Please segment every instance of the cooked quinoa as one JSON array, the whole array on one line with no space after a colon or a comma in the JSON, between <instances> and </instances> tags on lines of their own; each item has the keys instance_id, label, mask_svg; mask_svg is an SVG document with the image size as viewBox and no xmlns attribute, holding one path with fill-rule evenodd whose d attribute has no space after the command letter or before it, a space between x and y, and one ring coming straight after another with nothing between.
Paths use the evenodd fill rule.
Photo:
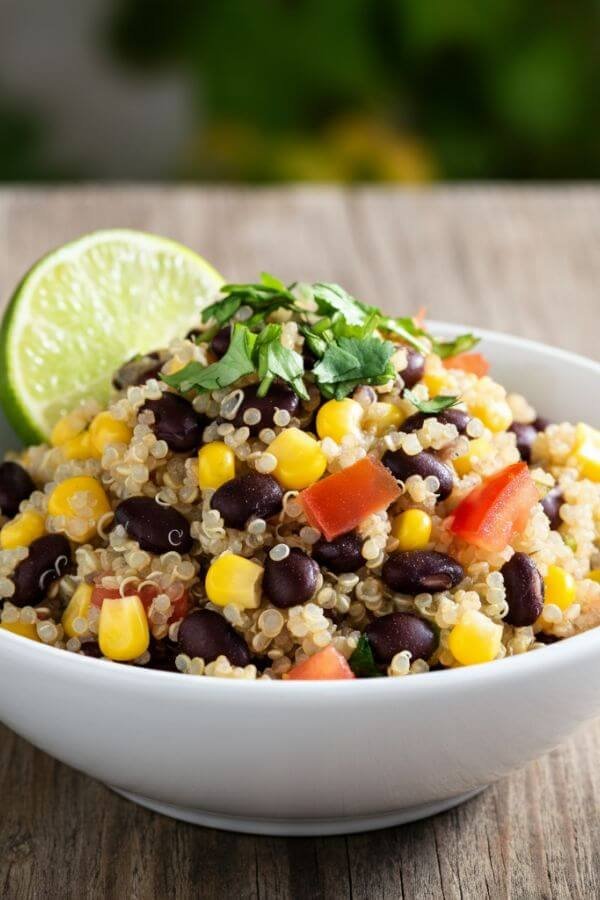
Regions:
<instances>
[{"instance_id":1,"label":"cooked quinoa","mask_svg":"<svg viewBox=\"0 0 600 900\"><path fill-rule=\"evenodd\" d=\"M333 285L284 286L270 278L258 285L227 286L194 332L165 348L125 363L113 378L113 398L105 411L90 400L58 421L49 442L9 456L0 467L0 622L2 628L70 652L187 674L252 679L400 676L482 662L535 650L600 624L600 433L588 424L547 423L526 400L493 380L471 334L447 342L435 339L414 319L390 319Z\"/></svg>"}]
</instances>

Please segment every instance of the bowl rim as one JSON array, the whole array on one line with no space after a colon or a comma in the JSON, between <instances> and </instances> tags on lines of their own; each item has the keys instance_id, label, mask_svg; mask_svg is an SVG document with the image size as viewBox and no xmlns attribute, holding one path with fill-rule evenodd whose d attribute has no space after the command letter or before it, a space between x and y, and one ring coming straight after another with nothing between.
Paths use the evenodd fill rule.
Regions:
<instances>
[{"instance_id":1,"label":"bowl rim","mask_svg":"<svg viewBox=\"0 0 600 900\"><path fill-rule=\"evenodd\" d=\"M68 652L0 629L0 654L4 647L31 659L38 666L46 658L49 667L72 666L79 676L92 680L98 677L111 680L112 684L150 689L177 685L177 690L230 690L235 686L244 685L243 690L265 696L265 683L269 693L297 699L306 695L312 702L322 697L329 702L329 693L340 691L340 681L294 681L208 677L182 678L180 673L124 664ZM580 662L583 654L596 654L600 649L600 625L533 652L528 652L487 663L428 672L426 678L393 678L345 679L344 696L359 690L361 694L379 695L384 691L396 690L401 683L403 691L439 690L441 676L449 688L474 687L491 680L506 682L529 672L533 675L552 665L554 676L557 666ZM556 360L587 369L600 376L600 363L582 355L530 339L488 329L474 328L481 340L546 354L551 353ZM470 328L461 324L432 320L428 323L431 328L449 336L463 333Z\"/></svg>"}]
</instances>

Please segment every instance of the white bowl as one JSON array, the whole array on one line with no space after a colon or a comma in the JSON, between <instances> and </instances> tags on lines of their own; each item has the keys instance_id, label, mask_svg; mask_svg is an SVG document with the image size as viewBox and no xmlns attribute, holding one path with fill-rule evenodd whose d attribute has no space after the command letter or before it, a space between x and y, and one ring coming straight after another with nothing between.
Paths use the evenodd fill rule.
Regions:
<instances>
[{"instance_id":1,"label":"white bowl","mask_svg":"<svg viewBox=\"0 0 600 900\"><path fill-rule=\"evenodd\" d=\"M136 669L59 651L0 631L0 719L15 731L45 751L149 808L192 822L238 831L274 834L335 834L376 828L408 821L451 807L564 740L581 723L600 712L600 628L547 648L492 664L404 678L329 682L239 682ZM482 331L484 350L499 381L528 395L541 414L560 420L590 420L600 387L600 364L525 340ZM463 330L456 326L432 325L438 332L453 335Z\"/></svg>"}]
</instances>

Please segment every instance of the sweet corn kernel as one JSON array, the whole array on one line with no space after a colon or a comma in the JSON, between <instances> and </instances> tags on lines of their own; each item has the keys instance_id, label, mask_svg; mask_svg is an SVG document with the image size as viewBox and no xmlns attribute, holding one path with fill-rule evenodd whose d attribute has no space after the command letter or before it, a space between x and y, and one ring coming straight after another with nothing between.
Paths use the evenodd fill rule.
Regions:
<instances>
[{"instance_id":1,"label":"sweet corn kernel","mask_svg":"<svg viewBox=\"0 0 600 900\"><path fill-rule=\"evenodd\" d=\"M507 430L513 422L513 416L509 405L504 401L500 400L487 403L478 403L469 405L469 412L474 416L480 419L484 425L493 432L497 433Z\"/></svg>"},{"instance_id":2,"label":"sweet corn kernel","mask_svg":"<svg viewBox=\"0 0 600 900\"><path fill-rule=\"evenodd\" d=\"M205 445L200 450L198 456L198 481L200 489L216 489L235 477L235 453L223 442L216 441Z\"/></svg>"},{"instance_id":3,"label":"sweet corn kernel","mask_svg":"<svg viewBox=\"0 0 600 900\"><path fill-rule=\"evenodd\" d=\"M472 469L474 461L483 459L490 455L493 449L491 443L484 438L477 438L470 441L467 453L453 460L455 469L461 477L467 474Z\"/></svg>"},{"instance_id":4,"label":"sweet corn kernel","mask_svg":"<svg viewBox=\"0 0 600 900\"><path fill-rule=\"evenodd\" d=\"M260 604L260 583L263 573L263 567L239 555L229 553L217 559L210 567L206 576L205 587L208 598L215 604L223 607L232 604L241 609L256 609Z\"/></svg>"},{"instance_id":5,"label":"sweet corn kernel","mask_svg":"<svg viewBox=\"0 0 600 900\"><path fill-rule=\"evenodd\" d=\"M26 623L18 621L19 622L4 622L0 624L0 628L29 639L40 642L35 623Z\"/></svg>"},{"instance_id":6,"label":"sweet corn kernel","mask_svg":"<svg viewBox=\"0 0 600 900\"><path fill-rule=\"evenodd\" d=\"M430 397L434 397L444 392L445 385L447 380L447 374L443 372L432 371L425 374L422 380L428 390Z\"/></svg>"},{"instance_id":7,"label":"sweet corn kernel","mask_svg":"<svg viewBox=\"0 0 600 900\"><path fill-rule=\"evenodd\" d=\"M428 543L431 537L432 525L431 517L425 512L419 509L409 509L397 516L392 522L392 535L399 540L399 549L403 551L418 550L423 549Z\"/></svg>"},{"instance_id":8,"label":"sweet corn kernel","mask_svg":"<svg viewBox=\"0 0 600 900\"><path fill-rule=\"evenodd\" d=\"M65 610L62 617L62 623L65 634L68 638L79 637L78 633L74 630L73 625L76 618L86 619L91 603L93 590L92 586L86 583L82 583L77 588Z\"/></svg>"},{"instance_id":9,"label":"sweet corn kernel","mask_svg":"<svg viewBox=\"0 0 600 900\"><path fill-rule=\"evenodd\" d=\"M111 509L108 499L101 485L95 478L87 476L76 476L59 483L49 496L48 509L51 516L64 516L68 519L84 518L89 525L83 533L69 534L72 539L82 543L91 539L95 534L98 520ZM72 503L74 496L85 491L88 495L88 508L85 515L80 516L77 508Z\"/></svg>"},{"instance_id":10,"label":"sweet corn kernel","mask_svg":"<svg viewBox=\"0 0 600 900\"><path fill-rule=\"evenodd\" d=\"M124 662L134 660L140 656L148 649L150 638L148 622L144 607L138 595L131 595L126 597L112 598L105 598L102 605L99 622L99 634L98 639L101 652L111 660Z\"/></svg>"},{"instance_id":11,"label":"sweet corn kernel","mask_svg":"<svg viewBox=\"0 0 600 900\"><path fill-rule=\"evenodd\" d=\"M94 418L89 427L89 436L91 447L100 458L106 448L111 444L129 444L133 433L131 429L125 422L115 419L110 413L105 411L100 413Z\"/></svg>"},{"instance_id":12,"label":"sweet corn kernel","mask_svg":"<svg viewBox=\"0 0 600 900\"><path fill-rule=\"evenodd\" d=\"M587 576L587 578L596 582L600 582L600 569L594 569L596 570L591 570Z\"/></svg>"},{"instance_id":13,"label":"sweet corn kernel","mask_svg":"<svg viewBox=\"0 0 600 900\"><path fill-rule=\"evenodd\" d=\"M45 534L45 518L39 513L32 510L26 511L4 525L0 531L0 549L5 550L14 549L18 547L27 547L35 540Z\"/></svg>"},{"instance_id":14,"label":"sweet corn kernel","mask_svg":"<svg viewBox=\"0 0 600 900\"><path fill-rule=\"evenodd\" d=\"M600 432L583 423L579 423L576 427L575 459L582 476L596 482L600 482Z\"/></svg>"},{"instance_id":15,"label":"sweet corn kernel","mask_svg":"<svg viewBox=\"0 0 600 900\"><path fill-rule=\"evenodd\" d=\"M552 604L557 606L563 611L569 608L575 600L576 592L576 585L574 577L560 566L550 565L545 580L545 595L544 599L546 604Z\"/></svg>"},{"instance_id":16,"label":"sweet corn kernel","mask_svg":"<svg viewBox=\"0 0 600 900\"><path fill-rule=\"evenodd\" d=\"M321 477L326 469L327 459L318 442L308 434L296 428L290 428L281 432L269 446L267 450L277 458L277 465L273 474L282 486L287 489L301 490L311 485Z\"/></svg>"},{"instance_id":17,"label":"sweet corn kernel","mask_svg":"<svg viewBox=\"0 0 600 900\"><path fill-rule=\"evenodd\" d=\"M469 609L452 629L448 638L448 646L455 659L462 665L470 665L492 661L498 654L501 645L503 629L502 625L496 624L481 612Z\"/></svg>"},{"instance_id":18,"label":"sweet corn kernel","mask_svg":"<svg viewBox=\"0 0 600 900\"><path fill-rule=\"evenodd\" d=\"M345 435L360 435L361 431L360 425L364 414L363 407L357 402L349 398L341 400L331 400L325 403L319 410L316 420L316 430L321 439L328 437L340 444Z\"/></svg>"},{"instance_id":19,"label":"sweet corn kernel","mask_svg":"<svg viewBox=\"0 0 600 900\"><path fill-rule=\"evenodd\" d=\"M376 433L379 436L392 429L398 430L406 417L402 411L394 404L385 402L377 402L370 405L367 412L367 421L369 425L374 425Z\"/></svg>"},{"instance_id":20,"label":"sweet corn kernel","mask_svg":"<svg viewBox=\"0 0 600 900\"><path fill-rule=\"evenodd\" d=\"M53 446L60 446L80 434L84 429L84 425L80 418L70 414L60 419L55 425L51 433L50 441Z\"/></svg>"},{"instance_id":21,"label":"sweet corn kernel","mask_svg":"<svg viewBox=\"0 0 600 900\"><path fill-rule=\"evenodd\" d=\"M88 431L82 431L80 434L64 442L61 446L64 456L69 460L80 460L90 458L101 458L92 445L90 439L90 435Z\"/></svg>"}]
</instances>

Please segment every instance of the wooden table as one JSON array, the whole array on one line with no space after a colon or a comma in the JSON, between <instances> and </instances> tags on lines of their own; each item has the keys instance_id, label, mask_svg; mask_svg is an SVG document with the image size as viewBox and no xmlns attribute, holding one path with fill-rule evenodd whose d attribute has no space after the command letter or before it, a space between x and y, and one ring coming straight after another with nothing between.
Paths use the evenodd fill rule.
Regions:
<instances>
[{"instance_id":1,"label":"wooden table","mask_svg":"<svg viewBox=\"0 0 600 900\"><path fill-rule=\"evenodd\" d=\"M9 898L266 898L472 898L600 897L600 725L588 725L569 744L492 787L463 807L416 824L365 835L320 839L254 838L196 828L160 817L125 802L100 785L50 759L4 729L0 731L0 895ZM466 189L426 191L303 189L83 188L0 191L0 289L4 300L29 264L51 247L98 227L129 226L166 234L197 248L231 279L251 279L264 267L287 279L336 280L362 298L407 315L425 304L430 316L515 332L598 357L600 296L600 189Z\"/></svg>"}]
</instances>

